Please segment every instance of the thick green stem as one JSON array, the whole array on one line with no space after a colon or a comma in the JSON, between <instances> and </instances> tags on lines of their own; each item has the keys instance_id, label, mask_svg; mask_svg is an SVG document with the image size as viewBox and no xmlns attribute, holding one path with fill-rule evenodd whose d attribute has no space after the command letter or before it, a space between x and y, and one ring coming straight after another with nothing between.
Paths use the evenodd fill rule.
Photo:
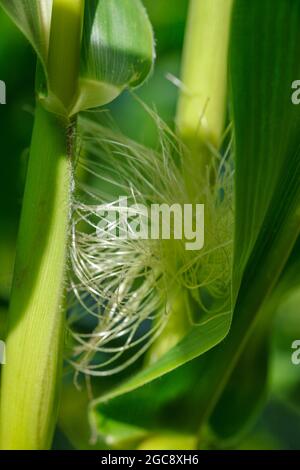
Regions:
<instances>
[{"instance_id":1,"label":"thick green stem","mask_svg":"<svg viewBox=\"0 0 300 470\"><path fill-rule=\"evenodd\" d=\"M254 333L256 328L267 320L271 321L271 317L275 310L273 303L269 304L271 296L299 235L300 229L300 208L295 206L280 229L271 227L270 233L275 234L272 246L262 248L260 258L250 273L246 272L237 301L230 331L224 341L210 352L204 369L208 372L206 378L206 384L199 392L199 403L201 403L200 427L199 434L201 439L203 430L230 378L233 371L246 347L249 340ZM275 300L280 298L281 292L280 287L276 295ZM261 256L265 250L269 254L265 257ZM283 293L287 289L284 285ZM268 266L267 273L264 267Z\"/></svg>"},{"instance_id":2,"label":"thick green stem","mask_svg":"<svg viewBox=\"0 0 300 470\"><path fill-rule=\"evenodd\" d=\"M19 233L13 285L12 287L7 340L7 362L3 371L1 395L0 448L5 449L45 449L50 446L56 419L58 382L57 378L62 364L62 346L64 323L64 290L71 195L73 134L67 116L77 90L80 54L81 32L83 22L84 0L54 0L52 14L48 64L48 75L51 92L64 107L64 119L49 113L39 105L37 107Z\"/></svg>"},{"instance_id":3,"label":"thick green stem","mask_svg":"<svg viewBox=\"0 0 300 470\"><path fill-rule=\"evenodd\" d=\"M186 157L185 168L189 188L192 196L199 191L199 178L193 187L193 182L196 173L206 180L207 167L211 161L211 155L208 148L208 143L216 148L220 146L224 132L226 113L227 75L228 50L231 15L233 0L190 0L190 6L186 30L181 78L183 83L179 99L176 120L179 134L191 151L191 155Z\"/></svg>"},{"instance_id":4,"label":"thick green stem","mask_svg":"<svg viewBox=\"0 0 300 470\"><path fill-rule=\"evenodd\" d=\"M71 163L67 155L67 136L65 127L57 118L38 107L36 113L19 234L14 278L11 297L7 343L7 364L3 369L1 399L1 449L44 449L50 445L56 414L56 378L61 365L61 347L64 318L63 303L64 277L66 262L71 176Z\"/></svg>"},{"instance_id":5,"label":"thick green stem","mask_svg":"<svg viewBox=\"0 0 300 470\"><path fill-rule=\"evenodd\" d=\"M49 51L48 64L48 70L49 84L51 92L62 104L68 113L75 101L78 89L78 79L79 73L81 40L85 0L54 0L53 3Z\"/></svg>"},{"instance_id":6,"label":"thick green stem","mask_svg":"<svg viewBox=\"0 0 300 470\"><path fill-rule=\"evenodd\" d=\"M191 326L188 315L186 312L186 303L185 298L181 291L179 293L177 288L173 288L171 292L169 292L169 301L167 307L170 311L170 315L166 326L150 348L146 356L144 366L146 367L153 364L181 340L188 332Z\"/></svg>"},{"instance_id":7,"label":"thick green stem","mask_svg":"<svg viewBox=\"0 0 300 470\"><path fill-rule=\"evenodd\" d=\"M184 87L181 92L177 114L177 122L180 134L189 142L196 140L208 140L218 148L223 133L226 111L227 73L227 64L230 24L232 5L232 0L191 0L185 39L182 72L182 80Z\"/></svg>"},{"instance_id":8,"label":"thick green stem","mask_svg":"<svg viewBox=\"0 0 300 470\"><path fill-rule=\"evenodd\" d=\"M233 0L190 0L190 6L186 30L182 71L182 77L183 87L180 94L176 118L179 134L189 149L185 156L183 164L183 170L187 188L191 202L199 202L199 186L207 184L207 167L210 163L211 155L209 144L219 148L223 134L226 112L227 73L228 50L231 14ZM177 293L172 294L172 313L165 329L157 340L153 344L147 357L146 364L153 362L184 336L191 325L187 309L189 300L185 301L181 292Z\"/></svg>"}]
</instances>

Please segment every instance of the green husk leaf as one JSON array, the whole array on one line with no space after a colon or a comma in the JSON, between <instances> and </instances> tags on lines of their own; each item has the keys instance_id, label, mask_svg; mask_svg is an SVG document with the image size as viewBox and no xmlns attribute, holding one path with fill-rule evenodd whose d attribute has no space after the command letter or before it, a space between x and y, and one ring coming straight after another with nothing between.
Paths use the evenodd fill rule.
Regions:
<instances>
[{"instance_id":1,"label":"green husk leaf","mask_svg":"<svg viewBox=\"0 0 300 470\"><path fill-rule=\"evenodd\" d=\"M231 329L225 341L206 356L206 368L209 372L209 378L199 393L199 402L203 411L202 422L208 418L216 405L231 375L237 366L241 372L239 360L257 326L262 323L268 314L267 303L283 271L300 231L300 141L299 137L300 117L299 109L292 104L290 94L292 79L300 74L300 63L298 59L300 4L294 0L266 0L262 3L256 0L249 4L241 0L235 1L231 42L231 88L236 160L235 186L236 200L236 223L234 276L234 295L237 299Z\"/></svg>"},{"instance_id":2,"label":"green husk leaf","mask_svg":"<svg viewBox=\"0 0 300 470\"><path fill-rule=\"evenodd\" d=\"M264 323L256 327L251 337L248 341L227 385L222 394L210 419L210 424L218 440L225 441L237 436L241 433L248 429L258 415L265 401L267 394L268 380L271 328L272 324L269 320L275 309L273 303L269 308L269 316L264 317Z\"/></svg>"},{"instance_id":3,"label":"green husk leaf","mask_svg":"<svg viewBox=\"0 0 300 470\"><path fill-rule=\"evenodd\" d=\"M117 448L126 448L126 445L135 446L140 445L142 441L150 438L158 433L165 435L179 432L185 435L197 435L198 423L198 411L197 407L198 389L203 377L199 375L198 364L200 360L196 359L142 386L133 391L108 400L103 399L95 406L91 406L90 417L95 436L100 436L100 440Z\"/></svg>"},{"instance_id":4,"label":"green husk leaf","mask_svg":"<svg viewBox=\"0 0 300 470\"><path fill-rule=\"evenodd\" d=\"M182 396L193 382L194 389L195 373L198 379L198 366L195 370L193 362L186 365L187 374L180 366L206 352L220 342L227 334L230 324L230 314L224 314L211 319L205 324L193 327L188 335L155 363L143 370L113 391L91 402L90 407L90 420L95 434L99 434L106 443L113 443L116 447L123 443L124 435L124 424L130 415L130 423L126 428L126 439L135 440L144 438L148 431L147 424L147 417L153 421L155 414L152 397L157 396L156 410L168 402L169 396L165 397L161 390L168 390L174 396ZM143 404L142 419L136 404L140 403L149 403L151 409L146 409ZM172 429L167 420L166 430ZM184 380L177 380L184 373ZM179 381L179 390L174 386ZM187 401L188 406L192 406L191 402ZM146 395L147 400L140 399ZM143 421L145 428L141 425ZM115 410L118 410L116 415Z\"/></svg>"},{"instance_id":5,"label":"green husk leaf","mask_svg":"<svg viewBox=\"0 0 300 470\"><path fill-rule=\"evenodd\" d=\"M288 235L288 225L283 226L290 217L295 220L295 232L291 238L294 242L299 230L299 215L298 211L299 197L298 185L299 179L299 157L298 153L300 142L299 135L300 115L299 108L291 103L291 82L299 76L300 68L298 49L300 35L299 31L300 7L298 0L266 0L262 2L255 0L250 4L240 0L236 0L235 5L231 43L231 80L233 117L235 129L236 151L236 210L234 284L236 294L249 260L254 267L257 258L261 255L261 247L276 236L270 230L271 224L277 215L279 228L285 228L284 232ZM287 186L282 187L285 179ZM287 245L287 252L292 248Z\"/></svg>"},{"instance_id":6,"label":"green husk leaf","mask_svg":"<svg viewBox=\"0 0 300 470\"><path fill-rule=\"evenodd\" d=\"M246 431L255 420L264 404L267 394L269 382L270 350L270 340L274 327L272 319L280 307L299 286L300 276L300 261L299 240L277 285L264 308L264 312L252 333L251 337L248 341L231 377L210 419L210 424L217 437L222 441L238 437L240 433Z\"/></svg>"},{"instance_id":7,"label":"green husk leaf","mask_svg":"<svg viewBox=\"0 0 300 470\"><path fill-rule=\"evenodd\" d=\"M156 433L160 433L164 436L181 431L186 436L196 436L203 409L199 405L203 384L209 380L210 361L205 364L205 358L209 359L209 355L204 355L133 391L107 401L101 401L96 407L92 407L90 413L91 422L107 445L124 448L129 445L141 448L151 442ZM282 302L299 283L299 249L294 252L276 289L264 308L264 316L253 332L226 387L210 420L210 427L213 432L209 436L208 444L223 446L234 445L255 421L267 397L269 377L269 347L270 337L273 326L272 317ZM201 447L207 438L200 437Z\"/></svg>"}]
</instances>

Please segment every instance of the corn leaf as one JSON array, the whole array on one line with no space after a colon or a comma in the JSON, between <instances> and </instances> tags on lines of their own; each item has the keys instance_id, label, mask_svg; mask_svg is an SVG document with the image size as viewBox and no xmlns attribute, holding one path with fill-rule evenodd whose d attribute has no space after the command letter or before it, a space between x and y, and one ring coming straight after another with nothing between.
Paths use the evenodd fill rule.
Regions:
<instances>
[{"instance_id":1,"label":"corn leaf","mask_svg":"<svg viewBox=\"0 0 300 470\"><path fill-rule=\"evenodd\" d=\"M143 441L159 434L168 435L181 433L186 436L197 436L199 417L197 406L198 396L198 389L203 377L199 375L198 358L148 383L132 392L122 394L114 399L102 400L95 406L91 406L90 417L94 434L100 436L100 441L118 448L136 447Z\"/></svg>"},{"instance_id":2,"label":"corn leaf","mask_svg":"<svg viewBox=\"0 0 300 470\"><path fill-rule=\"evenodd\" d=\"M286 299L300 286L300 238L297 242L278 284L264 307L264 311L253 331L226 386L210 419L210 424L218 440L225 441L239 435L241 431L246 431L255 420L264 404L268 389L269 381L270 339L273 332L273 323L272 318Z\"/></svg>"},{"instance_id":3,"label":"corn leaf","mask_svg":"<svg viewBox=\"0 0 300 470\"><path fill-rule=\"evenodd\" d=\"M236 0L233 17L231 44L231 102L235 135L236 185L236 223L234 277L234 294L237 298L231 329L225 341L208 355L206 367L209 372L209 378L199 393L199 403L203 410L202 421L208 418L221 395L231 374L241 373L241 366L238 362L244 350L247 355L247 342L260 322L264 323L264 316L268 314L267 304L294 246L300 231L300 141L299 135L300 121L300 110L291 103L291 84L294 78L300 75L300 62L298 56L300 5L296 0L272 0L246 2L242 0ZM237 367L239 372L233 370Z\"/></svg>"},{"instance_id":4,"label":"corn leaf","mask_svg":"<svg viewBox=\"0 0 300 470\"><path fill-rule=\"evenodd\" d=\"M235 260L233 269L234 283L234 295L237 299L231 329L225 341L207 355L203 369L208 371L208 379L199 392L199 405L202 409L201 423L208 418L221 396L232 373L241 373L240 357L244 350L247 355L247 342L268 311L266 304L286 264L300 231L300 140L299 136L300 110L291 103L291 83L300 73L300 62L298 56L300 5L296 0L272 0L246 2L242 0L236 0L233 15L231 42L231 101L235 138L235 169L236 215Z\"/></svg>"},{"instance_id":5,"label":"corn leaf","mask_svg":"<svg viewBox=\"0 0 300 470\"><path fill-rule=\"evenodd\" d=\"M22 32L33 47L44 67L46 67L48 50L52 5L53 0L0 0L0 4Z\"/></svg>"},{"instance_id":6,"label":"corn leaf","mask_svg":"<svg viewBox=\"0 0 300 470\"><path fill-rule=\"evenodd\" d=\"M250 2L243 0L235 0L231 37L230 65L231 83L231 104L235 143L235 188L236 200L235 223L235 258L233 270L235 309L231 329L225 340L218 346L198 360L198 374L202 379L197 390L198 400L197 412L200 424L206 422L221 397L229 379L238 375L240 384L248 370L241 370L245 359L250 363L258 360L266 346L265 338L258 342L255 348L250 348L249 353L256 351L253 357L249 358L246 347L259 321L264 324L267 301L278 281L292 250L300 230L300 110L291 103L291 84L300 74L300 63L298 49L300 41L300 3L296 0L254 0ZM187 336L178 346L181 355L174 355L174 349L149 369L145 370L113 393L97 400L92 405L92 409L100 421L107 420L122 401L122 394L126 392L133 405L128 404L127 413L134 417L139 391L134 389L182 364L180 356L186 360L196 357L186 353L191 344ZM199 346L193 350L200 355L209 349L201 347L208 341L206 327L201 326L199 333L192 332ZM260 378L252 388L253 395L259 398L265 389L264 379L267 367L266 362L262 369ZM239 430L245 423L236 421L234 429L228 430L228 435ZM250 397L243 396L243 404L249 411L251 407ZM156 392L161 393L164 388L163 384ZM118 421L123 421L120 413Z\"/></svg>"},{"instance_id":7,"label":"corn leaf","mask_svg":"<svg viewBox=\"0 0 300 470\"><path fill-rule=\"evenodd\" d=\"M299 134L300 110L291 101L291 83L300 73L300 66L298 45L300 36L299 27L300 6L298 0L271 0L247 2L240 0L236 0L233 22L231 49L232 104L236 146L236 210L235 241L235 287L237 291L248 262L252 254L252 265L256 264L253 254L254 248L256 259L261 255L261 246L272 238L271 223L282 214L278 224L288 236L288 226L283 227L283 219L295 218L295 232L290 239L295 240L299 229L297 209L298 204ZM287 253L291 248L288 244L286 248ZM284 180L288 186L283 188Z\"/></svg>"},{"instance_id":8,"label":"corn leaf","mask_svg":"<svg viewBox=\"0 0 300 470\"><path fill-rule=\"evenodd\" d=\"M170 395L180 403L183 416L182 429L188 412L191 418L188 422L196 431L200 417L195 411L196 399L200 376L197 361L188 362L204 353L220 342L228 332L231 317L228 313L214 317L205 324L194 327L186 337L154 364L146 368L116 389L90 403L90 421L95 433L100 435L106 443L112 443L116 446L126 445L128 440L132 443L144 439L150 431L162 429L171 431L174 427L174 423L170 423L167 418L163 423L157 420L161 409L168 406ZM190 393L191 389L195 391L194 401ZM141 403L141 410L136 404ZM187 432L192 431L189 426Z\"/></svg>"},{"instance_id":9,"label":"corn leaf","mask_svg":"<svg viewBox=\"0 0 300 470\"><path fill-rule=\"evenodd\" d=\"M247 430L257 417L267 398L269 366L270 340L272 328L271 317L276 309L273 302L267 307L269 310L269 315L264 316L262 324L257 325L248 341L222 394L218 401L210 419L210 425L215 435L216 440L223 442L236 437Z\"/></svg>"}]
</instances>

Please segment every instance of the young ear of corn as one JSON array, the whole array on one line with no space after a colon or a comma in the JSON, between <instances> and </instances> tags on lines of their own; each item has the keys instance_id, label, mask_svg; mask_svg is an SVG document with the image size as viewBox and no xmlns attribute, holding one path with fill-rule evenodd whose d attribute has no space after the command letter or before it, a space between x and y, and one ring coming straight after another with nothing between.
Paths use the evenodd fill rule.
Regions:
<instances>
[{"instance_id":1,"label":"young ear of corn","mask_svg":"<svg viewBox=\"0 0 300 470\"><path fill-rule=\"evenodd\" d=\"M228 50L233 0L214 0L206 1L190 0L185 36L181 75L182 85L177 108L176 119L178 135L187 148L182 157L182 170L189 198L195 203L205 203L205 248L221 252L220 247L222 243L230 240L232 202L232 188L225 162L221 163L222 157L219 153L225 133L225 124L227 108L228 68ZM196 306L196 310L206 310L194 299L198 297L194 287L187 292L185 302L182 289L178 292L166 330L153 345L149 354L149 364L161 356L184 337L191 325L189 318ZM213 217L214 211L213 207L218 198L218 191L226 191L224 202L217 218ZM224 289L223 295L215 291L211 298L223 297L223 311L231 308L229 291ZM223 265L223 271L227 273L226 261L231 264L231 249L224 252L224 259L219 258L218 263ZM204 257L198 267L199 271L210 263L209 259ZM215 273L216 284L226 278ZM217 224L220 237L217 241ZM214 283L211 277L212 291ZM219 178L222 171L224 178ZM230 277L229 271L226 279Z\"/></svg>"},{"instance_id":2,"label":"young ear of corn","mask_svg":"<svg viewBox=\"0 0 300 470\"><path fill-rule=\"evenodd\" d=\"M227 80L227 54L230 26L231 1L208 0L201 2L191 2L190 21L188 25L188 44L185 53L182 94L177 116L179 131L186 146L182 146L180 138L173 142L175 149L177 140L181 149L175 156L175 161L179 160L180 178L172 179L172 186L168 180L172 167L168 160L174 157L163 140L160 153L167 170L163 170L159 157L153 155L153 167L157 164L156 178L152 177L151 167L145 157L147 150L141 148L140 157L134 152L135 162L147 169L148 180L156 189L160 188L160 177L167 182L163 198L168 201L172 189L177 199L183 195L179 188L184 187L183 201L205 202L205 247L201 252L186 254L180 259L174 242L169 257L171 275L166 285L178 287L168 292L170 307L166 326L151 346L142 370L110 393L95 399L90 406L90 419L95 435L106 442L122 448L125 440L135 446L137 440L153 433L147 427L148 422L155 423L160 420L159 411L168 405L168 400L174 403L179 393L185 390L185 401L189 400L189 389L194 379L193 372L188 368L189 377L185 377L185 384L181 383L180 371L186 370L184 364L202 354L222 340L229 330L231 317L230 290L232 251L231 231L232 201L231 172L226 157L222 158L216 147L220 146L225 123ZM131 404L143 403L143 420ZM210 116L208 126L201 127L201 118L206 112ZM215 172L214 181L211 185L206 174L210 171ZM112 168L122 173L124 163L120 162ZM206 298L217 300L216 304L205 307ZM133 425L129 425L125 415L129 408ZM200 45L205 44L205 54L197 56ZM111 142L124 148L124 144L115 137ZM166 420L162 419L162 428L167 435L169 423L163 428ZM100 151L103 140L99 143L93 147ZM208 41L214 27L214 41ZM139 178L133 178L134 191ZM160 445L164 445L163 436L159 437ZM200 68L204 76L198 81ZM193 108L193 98L197 100L197 105ZM221 191L226 193L220 202ZM91 368L90 373L96 375L96 370ZM152 401L151 396L155 396L155 405ZM198 416L195 409L192 416ZM149 197L149 189L144 193ZM196 56L199 69L195 64ZM215 77L222 77L219 82ZM164 273L166 268L161 263ZM219 35L220 28L224 34ZM164 127L159 123L159 129Z\"/></svg>"},{"instance_id":3,"label":"young ear of corn","mask_svg":"<svg viewBox=\"0 0 300 470\"><path fill-rule=\"evenodd\" d=\"M266 377L265 357L260 360L259 348L266 354L274 299L279 299L275 287L299 234L300 175L299 142L300 111L290 101L290 87L294 77L299 75L299 62L298 55L300 6L295 0L254 0L250 2L235 0L230 35L231 104L235 146L235 192L236 198L234 251L235 259L231 275L233 285L232 299L235 310L232 324L227 324L227 338L216 347L203 348L211 332L208 325L213 325L213 318L193 329L194 336L188 335L159 359L110 393L91 402L90 417L96 435L107 443L113 443L118 447L124 446L124 435L134 446L139 439L147 443L147 438L164 430L167 435L170 430L189 433L195 419L194 432L199 434L199 445L203 448L206 444L205 430L212 415L210 424L221 439L225 434L231 438L241 431L257 411L257 405L262 404ZM200 110L191 125L191 131L186 130L188 138L183 137L188 144L195 141L193 157L198 156L200 166L209 168L210 162L199 150L206 139L198 138ZM208 8L218 4L218 0L196 1L191 3L195 9ZM151 349L154 354L164 349L165 338L163 333ZM171 403L176 406L176 420L165 413ZM257 374L256 359L260 362L264 376ZM204 353L203 357L182 366L187 361ZM220 11L215 11L217 23L226 15L219 16ZM201 173L194 172L199 179L194 178L200 185ZM203 74L211 72L208 62ZM220 9L226 5L226 0L219 2ZM142 403L142 414L138 410L137 403ZM240 385L251 381L251 388ZM206 85L209 89L214 83L211 79ZM220 106L223 120L225 110ZM211 67L219 63L211 61ZM188 92L183 85L182 93ZM214 324L213 329L217 331L218 325ZM222 339L220 334L215 344ZM220 227L216 223L215 232ZM213 50L210 57L215 58ZM165 330L166 335L173 333Z\"/></svg>"}]
</instances>

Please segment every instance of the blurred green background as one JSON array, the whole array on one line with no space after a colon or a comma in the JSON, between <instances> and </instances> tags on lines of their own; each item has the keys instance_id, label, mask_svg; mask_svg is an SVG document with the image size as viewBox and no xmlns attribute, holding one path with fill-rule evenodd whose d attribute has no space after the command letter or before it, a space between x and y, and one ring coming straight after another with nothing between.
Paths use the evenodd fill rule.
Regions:
<instances>
[{"instance_id":1,"label":"blurred green background","mask_svg":"<svg viewBox=\"0 0 300 470\"><path fill-rule=\"evenodd\" d=\"M34 94L35 56L27 42L0 10L0 79L6 82L7 90L7 104L0 106L1 139L0 196L0 338L5 338L5 327L14 259L16 239L26 170L27 155L33 122ZM291 361L291 344L296 339L300 339L300 288L294 290L282 305L278 306L278 312L273 329L271 348L270 386L266 402L251 429L245 432L241 440L227 444L229 448L258 449L300 449L300 366L293 365ZM168 73L179 77L184 30L187 12L188 0L144 0L155 31L157 50L157 59L153 75L143 87L136 92L139 97L158 112L163 119L172 127L174 123L177 95L177 89L167 78ZM89 432L86 416L86 391L74 391L71 374L67 374L64 385L62 407L59 425L54 442L54 448L88 448ZM125 93L110 106L110 111L124 133L137 140L152 146L156 144L156 132L152 121L130 93Z\"/></svg>"}]
</instances>

